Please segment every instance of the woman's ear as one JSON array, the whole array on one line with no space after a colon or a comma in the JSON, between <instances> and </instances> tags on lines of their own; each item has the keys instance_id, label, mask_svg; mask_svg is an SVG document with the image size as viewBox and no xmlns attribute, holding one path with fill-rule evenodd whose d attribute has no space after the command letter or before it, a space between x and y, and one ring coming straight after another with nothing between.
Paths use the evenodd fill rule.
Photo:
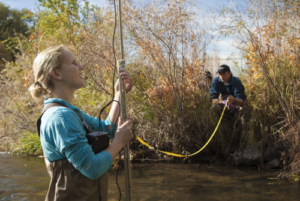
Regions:
<instances>
[{"instance_id":1,"label":"woman's ear","mask_svg":"<svg viewBox=\"0 0 300 201\"><path fill-rule=\"evenodd\" d=\"M61 75L57 69L54 69L50 71L50 74L53 79L60 80L62 79Z\"/></svg>"}]
</instances>

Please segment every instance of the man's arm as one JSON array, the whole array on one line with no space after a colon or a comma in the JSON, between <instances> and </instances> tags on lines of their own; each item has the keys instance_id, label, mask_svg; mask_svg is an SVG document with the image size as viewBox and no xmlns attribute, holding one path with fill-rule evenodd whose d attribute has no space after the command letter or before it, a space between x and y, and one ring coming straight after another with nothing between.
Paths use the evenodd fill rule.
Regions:
<instances>
[{"instance_id":1,"label":"man's arm","mask_svg":"<svg viewBox=\"0 0 300 201\"><path fill-rule=\"evenodd\" d=\"M245 101L241 99L238 99L234 98L234 102L233 103L237 105L242 106L244 105Z\"/></svg>"},{"instance_id":2,"label":"man's arm","mask_svg":"<svg viewBox=\"0 0 300 201\"><path fill-rule=\"evenodd\" d=\"M211 99L213 104L217 104L220 103L218 97L220 93L218 88L217 85L218 80L215 78L212 83L211 85L210 92L210 99Z\"/></svg>"},{"instance_id":3,"label":"man's arm","mask_svg":"<svg viewBox=\"0 0 300 201\"><path fill-rule=\"evenodd\" d=\"M228 105L233 104L241 106L245 105L244 104L244 100L240 99L238 99L234 98L231 94L228 98L229 99L228 102L227 106ZM213 99L212 102L214 104L223 104L223 100L217 99Z\"/></svg>"},{"instance_id":4,"label":"man's arm","mask_svg":"<svg viewBox=\"0 0 300 201\"><path fill-rule=\"evenodd\" d=\"M240 106L243 106L245 101L244 100L235 98L231 95L228 97L228 105L233 104Z\"/></svg>"},{"instance_id":5,"label":"man's arm","mask_svg":"<svg viewBox=\"0 0 300 201\"><path fill-rule=\"evenodd\" d=\"M241 81L237 78L234 79L236 79L234 85L233 84L234 90L234 98L233 96L229 96L229 100L230 104L232 103L236 105L243 106L245 102L246 98L245 91L245 89Z\"/></svg>"}]
</instances>

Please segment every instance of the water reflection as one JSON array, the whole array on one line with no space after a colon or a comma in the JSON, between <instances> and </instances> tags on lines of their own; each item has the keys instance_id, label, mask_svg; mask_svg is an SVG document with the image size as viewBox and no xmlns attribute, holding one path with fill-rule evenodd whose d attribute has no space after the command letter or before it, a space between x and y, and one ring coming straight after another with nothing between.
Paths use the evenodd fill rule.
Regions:
<instances>
[{"instance_id":1,"label":"water reflection","mask_svg":"<svg viewBox=\"0 0 300 201\"><path fill-rule=\"evenodd\" d=\"M277 180L276 177L279 172L260 172L256 169L250 168L239 168L226 166L222 166L191 164L159 164L152 163L148 164L132 164L132 194L133 200L140 201L175 200L214 200L218 201L229 200L246 200L299 200L300 194L300 187L289 182ZM44 200L49 183L49 178L44 165L43 159L35 157L13 157L8 154L0 154L0 200ZM115 180L115 171L110 171L109 178L109 201L119 200L118 191ZM118 179L122 192L122 200L125 200L124 172L120 169Z\"/></svg>"}]
</instances>

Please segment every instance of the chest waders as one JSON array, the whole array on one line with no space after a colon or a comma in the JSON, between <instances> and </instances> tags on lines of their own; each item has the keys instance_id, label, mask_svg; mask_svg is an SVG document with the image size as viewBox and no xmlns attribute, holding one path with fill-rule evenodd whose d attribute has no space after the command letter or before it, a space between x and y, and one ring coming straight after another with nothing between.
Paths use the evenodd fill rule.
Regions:
<instances>
[{"instance_id":1,"label":"chest waders","mask_svg":"<svg viewBox=\"0 0 300 201\"><path fill-rule=\"evenodd\" d=\"M108 189L108 172L105 173L97 179L93 180L83 175L79 170L75 169L73 165L66 159L49 162L45 156L44 158L45 162L48 173L51 179L48 191L45 200L46 201L107 201ZM58 106L68 107L58 103L51 103L47 104L37 122L38 133L40 136L40 131L41 119L45 111L51 107ZM90 130L82 118L78 115L82 122L86 131L86 134L90 133Z\"/></svg>"}]
</instances>

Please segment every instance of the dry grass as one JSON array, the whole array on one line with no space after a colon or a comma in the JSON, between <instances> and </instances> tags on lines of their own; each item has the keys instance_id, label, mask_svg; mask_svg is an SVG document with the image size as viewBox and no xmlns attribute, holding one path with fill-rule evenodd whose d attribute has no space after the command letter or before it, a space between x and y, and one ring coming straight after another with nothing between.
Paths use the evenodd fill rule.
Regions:
<instances>
[{"instance_id":1,"label":"dry grass","mask_svg":"<svg viewBox=\"0 0 300 201\"><path fill-rule=\"evenodd\" d=\"M285 137L288 141L289 148L286 152L282 154L282 158L284 161L285 166L283 170L280 174L279 177L287 179L294 179L295 181L299 181L300 173L300 122L298 122L297 125L290 129L286 132Z\"/></svg>"}]
</instances>

